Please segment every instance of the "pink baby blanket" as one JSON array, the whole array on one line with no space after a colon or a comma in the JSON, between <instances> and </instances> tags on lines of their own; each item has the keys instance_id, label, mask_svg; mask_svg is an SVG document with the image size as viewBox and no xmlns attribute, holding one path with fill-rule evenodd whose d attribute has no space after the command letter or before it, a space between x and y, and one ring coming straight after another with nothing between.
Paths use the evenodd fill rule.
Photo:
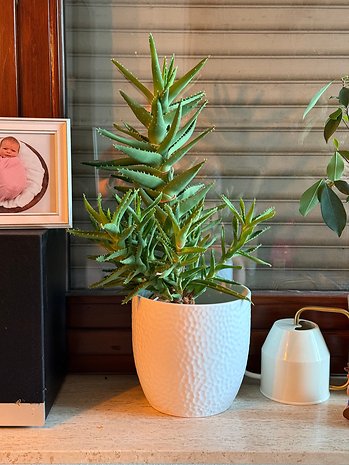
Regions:
<instances>
[{"instance_id":1,"label":"pink baby blanket","mask_svg":"<svg viewBox=\"0 0 349 465\"><path fill-rule=\"evenodd\" d=\"M0 201L2 201L16 198L25 188L27 183L27 178L25 169L21 160L16 157L10 158L5 157L3 158L0 157Z\"/></svg>"}]
</instances>

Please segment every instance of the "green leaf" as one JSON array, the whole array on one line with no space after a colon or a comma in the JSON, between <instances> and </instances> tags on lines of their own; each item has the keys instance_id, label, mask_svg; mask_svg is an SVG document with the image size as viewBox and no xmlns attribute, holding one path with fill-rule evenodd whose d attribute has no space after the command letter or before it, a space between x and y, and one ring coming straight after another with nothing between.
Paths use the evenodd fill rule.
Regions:
<instances>
[{"instance_id":1,"label":"green leaf","mask_svg":"<svg viewBox=\"0 0 349 465\"><path fill-rule=\"evenodd\" d=\"M179 105L176 112L175 116L168 132L166 136L161 143L158 149L160 153L166 152L173 142L176 136L176 134L179 129L181 121L182 115L182 109L181 105Z\"/></svg>"},{"instance_id":2,"label":"green leaf","mask_svg":"<svg viewBox=\"0 0 349 465\"><path fill-rule=\"evenodd\" d=\"M153 95L150 90L141 83L131 72L115 59L111 59L112 62L124 76L127 80L133 84L140 91L144 94L147 99L149 103L153 100Z\"/></svg>"},{"instance_id":3,"label":"green leaf","mask_svg":"<svg viewBox=\"0 0 349 465\"><path fill-rule=\"evenodd\" d=\"M129 158L118 158L120 159L108 160L101 160L85 162L81 163L88 166L92 166L96 168L101 169L112 171L114 171L120 166L126 166L134 164L133 160Z\"/></svg>"},{"instance_id":4,"label":"green leaf","mask_svg":"<svg viewBox=\"0 0 349 465\"><path fill-rule=\"evenodd\" d=\"M339 151L338 151L341 156L349 163L349 151L341 150Z\"/></svg>"},{"instance_id":5,"label":"green leaf","mask_svg":"<svg viewBox=\"0 0 349 465\"><path fill-rule=\"evenodd\" d=\"M170 88L169 100L171 102L178 96L180 92L186 88L186 87L201 69L204 66L208 59L208 57L207 57L202 60L194 67L183 76L174 83Z\"/></svg>"},{"instance_id":6,"label":"green leaf","mask_svg":"<svg viewBox=\"0 0 349 465\"><path fill-rule=\"evenodd\" d=\"M206 279L208 280L197 280L197 279L193 281L193 284L199 284L213 289L219 292L222 292L226 294L231 295L237 298L237 299L246 300L250 301L250 299L242 294L232 289L218 284L212 280Z\"/></svg>"},{"instance_id":7,"label":"green leaf","mask_svg":"<svg viewBox=\"0 0 349 465\"><path fill-rule=\"evenodd\" d=\"M344 162L342 157L337 150L333 156L332 156L330 161L327 167L327 174L328 178L332 181L336 181L340 179L344 171L345 165L344 167Z\"/></svg>"},{"instance_id":8,"label":"green leaf","mask_svg":"<svg viewBox=\"0 0 349 465\"><path fill-rule=\"evenodd\" d=\"M299 212L304 216L305 216L319 203L318 194L319 189L324 185L324 181L325 180L321 179L314 184L303 193L300 199L300 201Z\"/></svg>"},{"instance_id":9,"label":"green leaf","mask_svg":"<svg viewBox=\"0 0 349 465\"><path fill-rule=\"evenodd\" d=\"M330 138L336 131L342 119L342 113L341 109L338 109L338 110L331 114L325 125L324 130L324 137L327 143Z\"/></svg>"},{"instance_id":10,"label":"green leaf","mask_svg":"<svg viewBox=\"0 0 349 465\"><path fill-rule=\"evenodd\" d=\"M322 216L327 226L331 229L336 232L339 237L341 236L342 232L346 225L347 219L346 212L342 203L338 196L334 193L332 189L325 184L325 185L321 192L320 198L321 210Z\"/></svg>"},{"instance_id":11,"label":"green leaf","mask_svg":"<svg viewBox=\"0 0 349 465\"><path fill-rule=\"evenodd\" d=\"M168 183L162 191L166 194L171 197L176 196L186 188L191 181L197 174L205 162L205 161L198 164L176 176L173 180Z\"/></svg>"},{"instance_id":12,"label":"green leaf","mask_svg":"<svg viewBox=\"0 0 349 465\"><path fill-rule=\"evenodd\" d=\"M188 120L182 128L178 131L177 136L177 140L171 147L170 153L173 153L175 151L187 142L193 133L195 129L198 117L201 112L205 107L207 105L207 101L204 101L191 117Z\"/></svg>"},{"instance_id":13,"label":"green leaf","mask_svg":"<svg viewBox=\"0 0 349 465\"><path fill-rule=\"evenodd\" d=\"M195 94L182 99L178 102L171 105L169 109L164 115L165 121L169 124L171 123L175 115L178 105L181 104L182 106L182 115L184 116L191 112L195 108L201 103L204 96L204 92L199 92Z\"/></svg>"},{"instance_id":14,"label":"green leaf","mask_svg":"<svg viewBox=\"0 0 349 465\"><path fill-rule=\"evenodd\" d=\"M161 155L156 152L153 152L126 146L119 145L115 145L115 148L132 158L138 162L151 165L152 166L159 166L163 160Z\"/></svg>"},{"instance_id":15,"label":"green leaf","mask_svg":"<svg viewBox=\"0 0 349 465\"><path fill-rule=\"evenodd\" d=\"M154 96L156 93L160 93L162 92L164 88L164 84L162 76L161 68L159 62L158 55L156 49L155 42L153 37L152 34L149 34L149 41L151 57L151 64L152 72L154 87Z\"/></svg>"},{"instance_id":16,"label":"green leaf","mask_svg":"<svg viewBox=\"0 0 349 465\"><path fill-rule=\"evenodd\" d=\"M222 256L225 256L226 252L226 242L225 229L223 223L221 226L221 237L220 235L221 244Z\"/></svg>"},{"instance_id":17,"label":"green leaf","mask_svg":"<svg viewBox=\"0 0 349 465\"><path fill-rule=\"evenodd\" d=\"M95 260L100 263L107 262L121 257L122 259L127 253L127 249L125 248L126 249L121 249L109 254L98 256Z\"/></svg>"},{"instance_id":18,"label":"green leaf","mask_svg":"<svg viewBox=\"0 0 349 465\"><path fill-rule=\"evenodd\" d=\"M151 144L157 145L161 143L165 137L167 133L167 128L166 130L167 125L164 120L163 115L161 104L158 97L155 97L152 103L152 117L151 122L148 129L149 140Z\"/></svg>"},{"instance_id":19,"label":"green leaf","mask_svg":"<svg viewBox=\"0 0 349 465\"><path fill-rule=\"evenodd\" d=\"M160 178L151 174L146 173L141 171L134 171L130 169L124 168L120 168L118 171L129 179L143 187L146 188L156 189L164 185L164 181Z\"/></svg>"},{"instance_id":20,"label":"green leaf","mask_svg":"<svg viewBox=\"0 0 349 465\"><path fill-rule=\"evenodd\" d=\"M120 90L120 94L124 99L138 120L147 128L148 128L151 123L151 114L141 105L136 101Z\"/></svg>"},{"instance_id":21,"label":"green leaf","mask_svg":"<svg viewBox=\"0 0 349 465\"><path fill-rule=\"evenodd\" d=\"M124 122L124 126L121 126L116 123L113 123L114 128L121 132L126 134L131 137L139 141L148 142L149 142L147 137L143 135L138 131L130 125L128 123Z\"/></svg>"},{"instance_id":22,"label":"green leaf","mask_svg":"<svg viewBox=\"0 0 349 465\"><path fill-rule=\"evenodd\" d=\"M118 282L121 275L129 270L129 266L125 265L117 269L109 274L99 281L94 283L89 287L94 288L103 287L108 284L113 283L115 286L115 282Z\"/></svg>"},{"instance_id":23,"label":"green leaf","mask_svg":"<svg viewBox=\"0 0 349 465\"><path fill-rule=\"evenodd\" d=\"M129 146L143 149L150 150L152 145L144 141L135 140L122 137L109 131L104 129L98 128L97 130L100 135L106 137L110 139Z\"/></svg>"},{"instance_id":24,"label":"green leaf","mask_svg":"<svg viewBox=\"0 0 349 465\"><path fill-rule=\"evenodd\" d=\"M266 221L274 217L276 212L274 207L271 207L267 209L260 214L256 215L251 222L252 225L255 225L261 222Z\"/></svg>"},{"instance_id":25,"label":"green leaf","mask_svg":"<svg viewBox=\"0 0 349 465\"><path fill-rule=\"evenodd\" d=\"M229 199L224 195L221 195L221 197L224 202L228 207L233 214L238 220L240 223L244 223L244 222L243 218L239 212Z\"/></svg>"},{"instance_id":26,"label":"green leaf","mask_svg":"<svg viewBox=\"0 0 349 465\"><path fill-rule=\"evenodd\" d=\"M330 119L337 120L339 116L342 116L342 110L343 109L339 108L338 109L331 113L328 118Z\"/></svg>"},{"instance_id":27,"label":"green leaf","mask_svg":"<svg viewBox=\"0 0 349 465\"><path fill-rule=\"evenodd\" d=\"M349 195L349 183L343 180L336 180L334 183L337 189L342 193L346 195Z\"/></svg>"},{"instance_id":28,"label":"green leaf","mask_svg":"<svg viewBox=\"0 0 349 465\"><path fill-rule=\"evenodd\" d=\"M148 282L144 282L132 289L132 291L123 299L122 304L125 304L129 302L134 297L137 295L139 295L141 291L146 290L150 283Z\"/></svg>"},{"instance_id":29,"label":"green leaf","mask_svg":"<svg viewBox=\"0 0 349 465\"><path fill-rule=\"evenodd\" d=\"M203 184L194 185L187 188L178 196L178 200L181 201L186 199L192 196L206 185L202 183Z\"/></svg>"},{"instance_id":30,"label":"green leaf","mask_svg":"<svg viewBox=\"0 0 349 465\"><path fill-rule=\"evenodd\" d=\"M119 230L118 226L113 223L107 223L103 225L102 228L110 234L113 235L117 235L119 231Z\"/></svg>"},{"instance_id":31,"label":"green leaf","mask_svg":"<svg viewBox=\"0 0 349 465\"><path fill-rule=\"evenodd\" d=\"M311 110L313 108L324 93L330 86L334 81L331 81L328 83L319 90L312 98L305 111L304 110L303 119L305 118L305 117Z\"/></svg>"},{"instance_id":32,"label":"green leaf","mask_svg":"<svg viewBox=\"0 0 349 465\"><path fill-rule=\"evenodd\" d=\"M339 93L338 99L339 99L340 104L346 107L348 107L349 103L349 89L346 87L342 87Z\"/></svg>"},{"instance_id":33,"label":"green leaf","mask_svg":"<svg viewBox=\"0 0 349 465\"><path fill-rule=\"evenodd\" d=\"M123 196L121 199L116 195L115 194L115 199L117 200L119 204L115 210L113 215L112 222L114 224L118 226L120 226L120 222L122 218L125 213L130 207L130 206L137 194L137 191L135 191L131 189L129 189Z\"/></svg>"},{"instance_id":34,"label":"green leaf","mask_svg":"<svg viewBox=\"0 0 349 465\"><path fill-rule=\"evenodd\" d=\"M241 250L237 252L237 255L243 256L253 261L258 264L265 266L270 266L268 267L272 266L267 262L259 258Z\"/></svg>"},{"instance_id":35,"label":"green leaf","mask_svg":"<svg viewBox=\"0 0 349 465\"><path fill-rule=\"evenodd\" d=\"M90 231L85 231L78 229L68 229L67 232L72 235L75 236L88 239L93 241L102 242L106 241L107 242L109 241L109 237L104 232Z\"/></svg>"},{"instance_id":36,"label":"green leaf","mask_svg":"<svg viewBox=\"0 0 349 465\"><path fill-rule=\"evenodd\" d=\"M200 254L206 252L206 248L204 247L183 247L182 249L177 251L177 255L196 254Z\"/></svg>"},{"instance_id":37,"label":"green leaf","mask_svg":"<svg viewBox=\"0 0 349 465\"><path fill-rule=\"evenodd\" d=\"M202 185L203 187L196 191L193 195L182 200L178 203L177 210L179 216L182 216L190 210L202 200L206 195L208 191L212 188L213 184L213 183L206 185Z\"/></svg>"},{"instance_id":38,"label":"green leaf","mask_svg":"<svg viewBox=\"0 0 349 465\"><path fill-rule=\"evenodd\" d=\"M86 210L89 215L91 220L96 222L97 223L101 223L102 221L102 220L98 212L95 210L94 209L88 201L84 193L83 198L84 206Z\"/></svg>"},{"instance_id":39,"label":"green leaf","mask_svg":"<svg viewBox=\"0 0 349 465\"><path fill-rule=\"evenodd\" d=\"M173 166L176 163L182 159L184 155L196 145L201 139L214 130L214 128L212 127L207 129L201 133L191 141L183 147L177 150L167 159L163 165L163 169L167 170Z\"/></svg>"}]
</instances>

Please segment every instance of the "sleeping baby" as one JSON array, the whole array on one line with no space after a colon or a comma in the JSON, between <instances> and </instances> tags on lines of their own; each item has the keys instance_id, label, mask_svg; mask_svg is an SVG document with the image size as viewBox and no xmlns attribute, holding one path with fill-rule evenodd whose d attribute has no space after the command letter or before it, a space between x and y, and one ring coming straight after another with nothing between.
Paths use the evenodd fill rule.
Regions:
<instances>
[{"instance_id":1,"label":"sleeping baby","mask_svg":"<svg viewBox=\"0 0 349 465\"><path fill-rule=\"evenodd\" d=\"M27 183L27 178L26 171L22 162L18 157L20 146L20 142L15 138L11 136L2 139L0 143L0 201L13 199L20 195L26 187Z\"/></svg>"}]
</instances>

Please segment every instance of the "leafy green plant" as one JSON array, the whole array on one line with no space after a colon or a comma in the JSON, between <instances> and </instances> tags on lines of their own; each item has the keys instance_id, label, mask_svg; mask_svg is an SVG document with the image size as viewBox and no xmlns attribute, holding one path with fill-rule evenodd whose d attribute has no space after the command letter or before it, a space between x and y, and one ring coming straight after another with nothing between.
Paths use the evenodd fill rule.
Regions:
<instances>
[{"instance_id":1,"label":"leafy green plant","mask_svg":"<svg viewBox=\"0 0 349 465\"><path fill-rule=\"evenodd\" d=\"M174 55L168 62L165 57L161 67L152 34L149 38L153 87L149 89L118 61L112 60L119 71L143 96L146 104L141 104L120 90L121 95L144 130L140 131L128 123L114 124L117 134L100 128L99 134L112 140L116 149L122 156L110 161L87 162L87 164L110 172L115 181L115 208L113 212L103 207L102 198L98 196L96 209L84 198L85 207L93 227L93 231L69 230L71 234L92 240L104 248L105 254L91 258L110 266L102 280L92 287L121 287L127 291L124 303L143 291L149 291L152 297L172 302L194 303L196 298L209 288L243 299L247 298L234 289L235 281L220 276L221 270L240 267L227 263L239 255L261 264L269 265L254 254L261 245L254 240L268 228L259 228L260 224L274 217L274 209L270 208L260 214L255 214L255 201L247 207L241 198L237 207L223 194L219 205L205 209L205 199L213 184L193 183L205 161L184 170L177 169L176 165L197 143L214 129L209 127L197 135L194 134L198 117L205 106L204 91L190 96L179 97L208 60L204 59L177 81ZM231 240L227 240L221 213L226 209L230 214L233 236ZM216 253L213 246L219 244L220 253Z\"/></svg>"},{"instance_id":2,"label":"leafy green plant","mask_svg":"<svg viewBox=\"0 0 349 465\"><path fill-rule=\"evenodd\" d=\"M349 200L349 183L343 177L346 163L349 163L349 151L340 149L338 140L333 137L334 153L327 166L327 176L319 180L304 192L300 200L300 213L305 216L319 203L323 219L326 225L340 236L345 228L347 223L347 214L344 206ZM339 107L329 115L325 123L323 135L326 142L327 143L341 125L349 130L349 120L348 116L349 100L349 76L342 77L342 84L337 97L329 97L338 101ZM333 83L335 81L331 81L324 86L314 95L304 113L303 118L312 110L322 96Z\"/></svg>"}]
</instances>

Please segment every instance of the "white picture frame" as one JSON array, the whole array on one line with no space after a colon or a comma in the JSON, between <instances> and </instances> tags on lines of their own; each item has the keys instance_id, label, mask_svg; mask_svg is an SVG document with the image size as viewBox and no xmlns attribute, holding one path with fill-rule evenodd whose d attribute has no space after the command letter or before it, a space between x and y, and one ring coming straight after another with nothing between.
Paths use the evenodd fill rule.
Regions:
<instances>
[{"instance_id":1,"label":"white picture frame","mask_svg":"<svg viewBox=\"0 0 349 465\"><path fill-rule=\"evenodd\" d=\"M2 118L0 120L0 229L25 228L67 228L72 226L71 154L70 119L32 118ZM10 160L11 156L6 155L5 145L11 143L16 147L19 141L18 151L14 156L17 160ZM6 143L2 144L4 138Z\"/></svg>"}]
</instances>

